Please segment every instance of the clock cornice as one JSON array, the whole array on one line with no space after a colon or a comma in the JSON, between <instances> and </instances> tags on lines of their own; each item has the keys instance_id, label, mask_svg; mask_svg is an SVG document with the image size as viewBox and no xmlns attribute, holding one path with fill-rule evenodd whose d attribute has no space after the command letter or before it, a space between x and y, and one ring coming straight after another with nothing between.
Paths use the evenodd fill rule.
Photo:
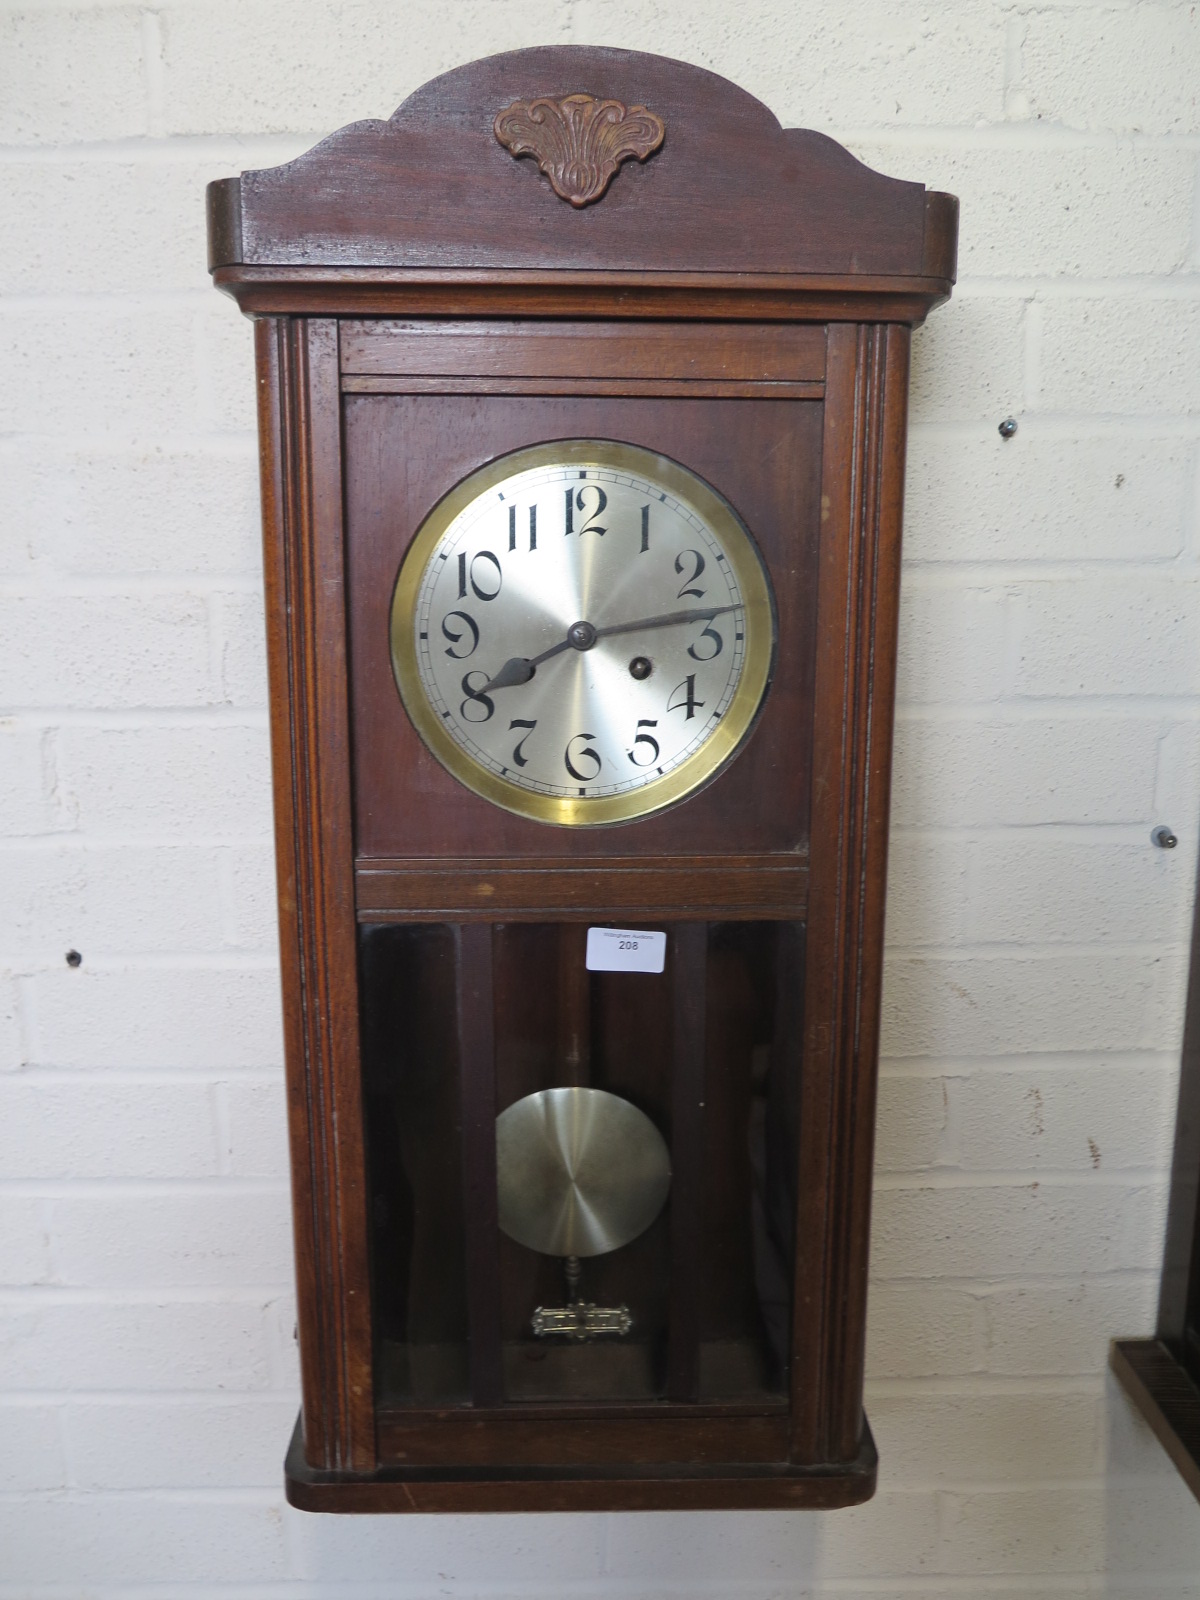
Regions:
<instances>
[{"instance_id":1,"label":"clock cornice","mask_svg":"<svg viewBox=\"0 0 1200 1600\"><path fill-rule=\"evenodd\" d=\"M655 55L592 47L554 46L501 54L455 69L418 90L386 121L361 121L345 127L290 163L219 180L208 187L210 264L216 282L250 312L322 312L349 293L362 314L470 314L483 295L519 315L657 315L668 301L682 315L920 321L954 283L957 204L954 198L874 172L821 132L783 128L768 108L724 77ZM564 205L549 176L499 143L495 121L518 101L561 101L583 87L589 96L638 111L647 106L669 131L651 159L628 161L597 204ZM614 305L618 285L630 299Z\"/></svg>"}]
</instances>

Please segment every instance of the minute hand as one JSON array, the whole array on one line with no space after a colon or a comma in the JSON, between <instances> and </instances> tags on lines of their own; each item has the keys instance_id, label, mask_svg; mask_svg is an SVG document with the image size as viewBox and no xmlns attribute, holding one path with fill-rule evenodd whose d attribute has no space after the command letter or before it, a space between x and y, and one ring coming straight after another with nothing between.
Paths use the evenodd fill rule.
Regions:
<instances>
[{"instance_id":1,"label":"minute hand","mask_svg":"<svg viewBox=\"0 0 1200 1600\"><path fill-rule=\"evenodd\" d=\"M694 608L661 614L647 618L596 628L596 637L600 638L659 627L686 623L695 620L710 620L717 616L741 608L741 601L711 608Z\"/></svg>"},{"instance_id":2,"label":"minute hand","mask_svg":"<svg viewBox=\"0 0 1200 1600\"><path fill-rule=\"evenodd\" d=\"M695 620L710 620L714 617L741 608L742 602L710 608L693 608L595 629L591 636L592 642L600 638L658 627L685 623ZM532 679L538 666L573 647L569 636L532 658L510 658L478 693L486 695L497 689L523 685Z\"/></svg>"}]
</instances>

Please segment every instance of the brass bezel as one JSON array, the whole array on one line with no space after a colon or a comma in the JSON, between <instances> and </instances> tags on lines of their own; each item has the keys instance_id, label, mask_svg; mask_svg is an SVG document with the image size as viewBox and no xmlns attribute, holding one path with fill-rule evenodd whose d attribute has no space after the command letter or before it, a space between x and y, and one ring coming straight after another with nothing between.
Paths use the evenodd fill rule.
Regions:
<instances>
[{"instance_id":1,"label":"brass bezel","mask_svg":"<svg viewBox=\"0 0 1200 1600\"><path fill-rule=\"evenodd\" d=\"M610 825L638 820L686 798L714 778L739 749L753 726L770 681L775 641L774 610L767 572L747 527L726 500L686 466L646 448L618 441L573 438L517 449L475 470L453 487L424 519L401 562L390 610L390 639L393 673L403 705L418 734L440 764L471 791L509 812L546 824L569 827ZM740 680L724 716L701 748L666 775L627 793L591 798L573 798L536 794L480 766L447 732L425 694L418 669L415 610L426 568L454 519L476 499L517 472L558 464L613 467L651 477L694 511L720 539L741 589L746 615L745 660Z\"/></svg>"}]
</instances>

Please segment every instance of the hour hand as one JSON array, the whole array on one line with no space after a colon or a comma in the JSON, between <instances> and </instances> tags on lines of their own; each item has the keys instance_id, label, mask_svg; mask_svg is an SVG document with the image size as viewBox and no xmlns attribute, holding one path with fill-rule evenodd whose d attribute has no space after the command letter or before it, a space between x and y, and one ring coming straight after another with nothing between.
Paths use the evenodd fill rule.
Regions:
<instances>
[{"instance_id":1,"label":"hour hand","mask_svg":"<svg viewBox=\"0 0 1200 1600\"><path fill-rule=\"evenodd\" d=\"M585 623L577 623L568 632L567 637L531 659L514 657L505 662L496 675L478 693L486 694L495 689L521 685L532 679L538 666L574 646L578 648L589 648L597 636L596 631ZM578 643L577 636L580 629L586 629L588 642L585 646Z\"/></svg>"},{"instance_id":2,"label":"hour hand","mask_svg":"<svg viewBox=\"0 0 1200 1600\"><path fill-rule=\"evenodd\" d=\"M486 694L494 690L524 684L533 678L535 671L534 662L526 658L513 657L506 661L479 693Z\"/></svg>"}]
</instances>

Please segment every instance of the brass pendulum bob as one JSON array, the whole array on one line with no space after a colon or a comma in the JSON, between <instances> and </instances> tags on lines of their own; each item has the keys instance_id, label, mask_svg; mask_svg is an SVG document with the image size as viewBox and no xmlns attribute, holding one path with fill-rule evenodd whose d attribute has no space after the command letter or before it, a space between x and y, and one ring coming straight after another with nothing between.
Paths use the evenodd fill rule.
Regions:
<instances>
[{"instance_id":1,"label":"brass pendulum bob","mask_svg":"<svg viewBox=\"0 0 1200 1600\"><path fill-rule=\"evenodd\" d=\"M581 1299L582 1258L610 1253L639 1236L655 1220L666 1201L671 1179L669 1150L657 1128L645 1114L622 1097L580 1083L588 1075L588 984L581 927L564 929L560 960L559 1050L565 1074L576 1082L527 1095L501 1113L496 1122L499 1227L510 1237L529 1248L564 1260L567 1305L537 1308L532 1318L533 1333L584 1341L602 1334L626 1334L633 1324L627 1307L597 1307Z\"/></svg>"},{"instance_id":2,"label":"brass pendulum bob","mask_svg":"<svg viewBox=\"0 0 1200 1600\"><path fill-rule=\"evenodd\" d=\"M556 1308L537 1308L532 1325L537 1335L560 1334L576 1340L628 1332L632 1324L627 1307L598 1308L580 1299L581 1259L606 1254L637 1238L659 1215L670 1187L670 1160L665 1141L649 1118L626 1100L602 1090L560 1087L536 1092L510 1106L497 1120L498 1220L502 1230L521 1245L563 1259L569 1304Z\"/></svg>"}]
</instances>

